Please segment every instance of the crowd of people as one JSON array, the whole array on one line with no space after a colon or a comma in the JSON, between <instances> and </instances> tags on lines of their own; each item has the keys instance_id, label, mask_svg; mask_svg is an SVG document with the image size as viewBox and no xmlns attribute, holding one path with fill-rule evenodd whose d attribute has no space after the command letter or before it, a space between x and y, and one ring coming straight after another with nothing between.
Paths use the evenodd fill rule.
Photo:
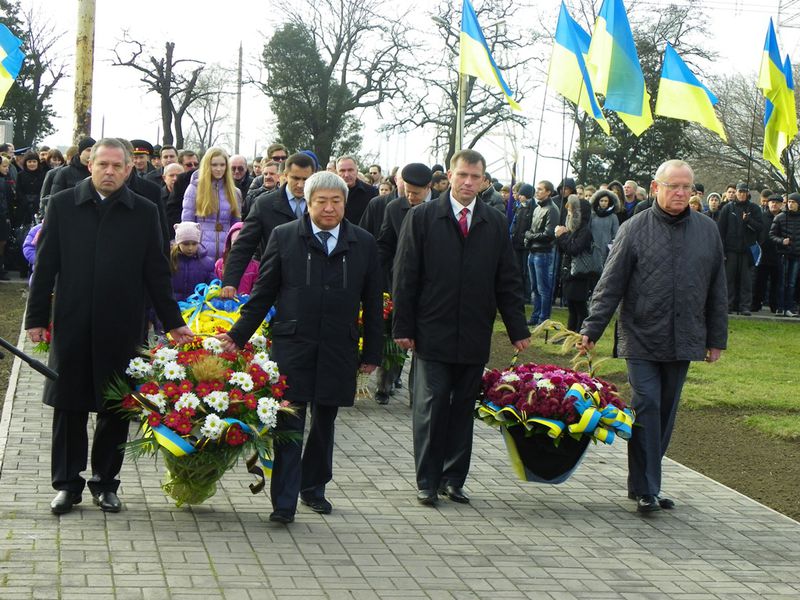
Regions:
<instances>
[{"instance_id":1,"label":"crowd of people","mask_svg":"<svg viewBox=\"0 0 800 600\"><path fill-rule=\"evenodd\" d=\"M556 300L568 307L568 328L583 333L585 349L595 343L620 301L622 318L640 319L659 307L655 299L644 303L647 274L634 278L647 262L664 261L664 254L648 254L636 248L643 236L657 239L665 226L706 238L709 255L694 255L668 234L662 245L698 265L693 292L701 314L710 283L727 293L727 311L748 315L766 303L775 314L795 316L800 238L799 194L762 196L762 205L754 203L744 182L706 198L687 164L668 164L645 190L633 181L581 186L568 177L557 186L546 180L503 187L486 169L486 159L470 149L457 153L447 167L411 163L385 174L379 164L360 165L354 156L341 156L323 166L312 151L293 152L276 142L253 162L215 147L203 153L135 140L84 138L63 157L55 150L19 153L1 146L0 181L0 253L7 238L21 239L33 272L27 328L34 342L44 335L56 273L61 287L72 277L93 289L77 272L65 276L58 258L66 219L75 219L98 244L119 204L126 206L159 233L131 249L137 268L153 269L136 285L147 285L146 315L178 340L191 337L176 315L174 302L187 298L199 284L220 278L222 298L252 293L239 322L219 339L231 350L243 346L273 303L278 309L272 325L274 355L302 407L282 428L303 432L306 404L312 408L308 446L276 449L272 488L274 522L292 522L298 499L320 513L331 512L324 485L332 478L333 428L338 408L353 404L356 371L371 372L379 365L382 345L382 292L391 292L395 307L393 335L401 349L414 351L409 382L419 503L434 506L441 494L456 502L470 502L464 488L472 447L472 413L498 310L517 351L528 347L529 327L549 319ZM644 380L652 375L650 351L677 365L662 376L673 383L666 391L646 385L634 393L634 408L655 397L675 408L689 360L716 360L726 343L718 319L713 320L715 345L654 337L661 345L654 351L645 343L623 343L640 325L620 328L624 358L647 363L628 366ZM660 464L672 424L659 421L656 399L656 418L647 427L661 442L653 446L641 432L628 490L644 512L673 503L660 495ZM53 485L60 492L51 507L59 515L81 500L81 457L57 457L54 449ZM54 437L78 440L86 464L85 416L70 420L63 414L74 391L53 383L45 394L55 408ZM115 496L120 460L105 461L98 456L90 486L100 507L113 513L122 505ZM99 373L108 373L117 354L98 364L76 366L75 373L92 374L80 411L103 413ZM379 373L375 401L384 405L401 382L398 369ZM171 276L171 303L164 298L161 266L152 254L154 243L164 256L163 266ZM144 339L141 327L130 326L120 352ZM355 320L363 308L364 346L360 353ZM121 424L106 416L113 441L121 435ZM92 200L95 213L77 213L74 206ZM524 302L533 304L529 319L525 317ZM71 332L88 344L87 332ZM720 241L719 266L716 270L716 241ZM105 273L113 281L128 273ZM53 346L57 367L60 345ZM632 218L650 208L647 218Z\"/></svg>"}]
</instances>

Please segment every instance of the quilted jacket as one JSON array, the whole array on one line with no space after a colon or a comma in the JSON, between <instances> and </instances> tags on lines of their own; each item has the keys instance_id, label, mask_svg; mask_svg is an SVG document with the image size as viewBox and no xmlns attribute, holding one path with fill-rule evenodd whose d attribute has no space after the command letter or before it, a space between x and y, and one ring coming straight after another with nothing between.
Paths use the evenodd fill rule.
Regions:
<instances>
[{"instance_id":1,"label":"quilted jacket","mask_svg":"<svg viewBox=\"0 0 800 600\"><path fill-rule=\"evenodd\" d=\"M687 209L678 216L669 215L654 202L652 209L639 213L621 225L602 274L593 294L589 317L584 322L581 333L593 341L599 339L619 304L620 309L615 337L615 356L656 361L703 360L708 348L725 349L727 342L727 295L722 242L715 223L703 215Z\"/></svg>"}]
</instances>

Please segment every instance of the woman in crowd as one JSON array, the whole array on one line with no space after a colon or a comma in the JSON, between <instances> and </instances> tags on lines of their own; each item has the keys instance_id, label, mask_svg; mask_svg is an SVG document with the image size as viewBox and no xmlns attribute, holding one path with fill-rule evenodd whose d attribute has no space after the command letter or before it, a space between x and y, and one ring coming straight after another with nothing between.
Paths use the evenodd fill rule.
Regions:
<instances>
[{"instance_id":1,"label":"woman in crowd","mask_svg":"<svg viewBox=\"0 0 800 600\"><path fill-rule=\"evenodd\" d=\"M619 221L616 215L620 201L614 193L606 189L592 193L590 203L593 211L590 225L593 241L600 250L604 264L610 249L610 245L616 236L619 226Z\"/></svg>"},{"instance_id":2,"label":"woman in crowd","mask_svg":"<svg viewBox=\"0 0 800 600\"><path fill-rule=\"evenodd\" d=\"M202 158L199 169L192 174L190 183L184 195L181 220L197 222L201 228L201 244L205 247L207 254L214 262L223 256L226 237L232 225L240 221L241 209L241 194L235 186L229 162L229 157L225 151L219 148L210 148Z\"/></svg>"},{"instance_id":3,"label":"woman in crowd","mask_svg":"<svg viewBox=\"0 0 800 600\"><path fill-rule=\"evenodd\" d=\"M599 273L581 272L573 264L592 255L592 235L590 227L591 206L588 201L580 199L574 194L569 196L566 205L567 214L565 227L560 225L555 228L556 244L563 257L561 268L563 298L568 304L568 329L578 332L588 313L588 298Z\"/></svg>"},{"instance_id":4,"label":"woman in crowd","mask_svg":"<svg viewBox=\"0 0 800 600\"><path fill-rule=\"evenodd\" d=\"M37 153L30 151L23 156L23 167L17 178L18 208L17 222L26 225L32 223L39 210L40 196L47 168L43 166Z\"/></svg>"},{"instance_id":5,"label":"woman in crowd","mask_svg":"<svg viewBox=\"0 0 800 600\"><path fill-rule=\"evenodd\" d=\"M9 158L2 156L0 159L0 280L7 281L10 279L6 271L4 264L5 250L11 231L10 218L15 205L15 192L14 181L9 174L10 162Z\"/></svg>"}]
</instances>

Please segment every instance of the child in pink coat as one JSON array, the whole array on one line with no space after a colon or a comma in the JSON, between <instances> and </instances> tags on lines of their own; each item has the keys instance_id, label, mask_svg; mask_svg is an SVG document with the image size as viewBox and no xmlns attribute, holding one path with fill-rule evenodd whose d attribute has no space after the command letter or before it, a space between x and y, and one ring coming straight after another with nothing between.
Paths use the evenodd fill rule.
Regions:
<instances>
[{"instance_id":1,"label":"child in pink coat","mask_svg":"<svg viewBox=\"0 0 800 600\"><path fill-rule=\"evenodd\" d=\"M235 242L243 226L243 222L236 222L231 227L226 237L223 256L215 262L215 272L217 279L223 280L225 265L231 248ZM249 295L251 293L259 274L259 262L251 258L244 272L239 283L237 291L238 295Z\"/></svg>"}]
</instances>

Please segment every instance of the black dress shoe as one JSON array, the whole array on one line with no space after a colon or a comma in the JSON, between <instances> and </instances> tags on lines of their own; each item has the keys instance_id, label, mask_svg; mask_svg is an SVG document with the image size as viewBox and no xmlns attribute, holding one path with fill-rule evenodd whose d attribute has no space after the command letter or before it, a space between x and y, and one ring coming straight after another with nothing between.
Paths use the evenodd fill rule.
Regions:
<instances>
[{"instance_id":1,"label":"black dress shoe","mask_svg":"<svg viewBox=\"0 0 800 600\"><path fill-rule=\"evenodd\" d=\"M739 314L743 316L752 316L752 315L751 311L747 310L744 310L739 313Z\"/></svg>"},{"instance_id":2,"label":"black dress shoe","mask_svg":"<svg viewBox=\"0 0 800 600\"><path fill-rule=\"evenodd\" d=\"M301 497L301 504L308 506L312 510L317 513L322 514L330 514L332 511L332 505L327 499L323 498L310 498L306 499Z\"/></svg>"},{"instance_id":3,"label":"black dress shoe","mask_svg":"<svg viewBox=\"0 0 800 600\"><path fill-rule=\"evenodd\" d=\"M82 499L81 494L76 494L67 490L59 491L50 504L51 512L58 515L70 512L74 505L81 503Z\"/></svg>"},{"instance_id":4,"label":"black dress shoe","mask_svg":"<svg viewBox=\"0 0 800 600\"><path fill-rule=\"evenodd\" d=\"M451 500L458 503L467 504L471 501L464 491L462 487L459 487L451 485L447 485L445 489L445 495Z\"/></svg>"},{"instance_id":5,"label":"black dress shoe","mask_svg":"<svg viewBox=\"0 0 800 600\"><path fill-rule=\"evenodd\" d=\"M277 510L270 514L269 520L272 522L287 524L294 522L294 514L287 511Z\"/></svg>"},{"instance_id":6,"label":"black dress shoe","mask_svg":"<svg viewBox=\"0 0 800 600\"><path fill-rule=\"evenodd\" d=\"M103 512L110 512L114 513L121 512L122 504L116 493L109 491L104 491L93 494L93 500L94 504L100 507Z\"/></svg>"},{"instance_id":7,"label":"black dress shoe","mask_svg":"<svg viewBox=\"0 0 800 600\"><path fill-rule=\"evenodd\" d=\"M403 385L402 381L400 376L398 376L394 382L394 387L398 389L402 389Z\"/></svg>"},{"instance_id":8,"label":"black dress shoe","mask_svg":"<svg viewBox=\"0 0 800 600\"><path fill-rule=\"evenodd\" d=\"M659 511L661 507L659 506L658 499L655 495L643 495L638 498L637 505L637 512L642 513L648 513L656 511Z\"/></svg>"},{"instance_id":9,"label":"black dress shoe","mask_svg":"<svg viewBox=\"0 0 800 600\"><path fill-rule=\"evenodd\" d=\"M377 392L375 395L375 401L380 405L385 405L389 403L389 395L383 392Z\"/></svg>"},{"instance_id":10,"label":"black dress shoe","mask_svg":"<svg viewBox=\"0 0 800 600\"><path fill-rule=\"evenodd\" d=\"M432 490L424 489L418 491L417 496L417 500L420 504L428 506L435 506L438 499L436 493Z\"/></svg>"},{"instance_id":11,"label":"black dress shoe","mask_svg":"<svg viewBox=\"0 0 800 600\"><path fill-rule=\"evenodd\" d=\"M667 510L674 509L676 503L672 499L664 497L658 497L658 503L661 508Z\"/></svg>"}]
</instances>

